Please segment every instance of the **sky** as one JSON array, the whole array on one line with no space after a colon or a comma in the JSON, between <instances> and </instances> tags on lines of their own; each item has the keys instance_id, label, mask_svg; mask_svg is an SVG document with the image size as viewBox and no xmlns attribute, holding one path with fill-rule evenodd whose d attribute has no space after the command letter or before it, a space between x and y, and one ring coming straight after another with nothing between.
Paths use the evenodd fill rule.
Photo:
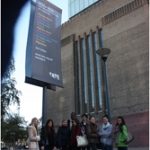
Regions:
<instances>
[{"instance_id":1,"label":"sky","mask_svg":"<svg viewBox=\"0 0 150 150\"><path fill-rule=\"evenodd\" d=\"M30 8L31 6L29 1L23 8L21 13L15 26L14 37L15 41L14 43L13 50L14 54L13 54L15 61L15 71L13 75L17 81L16 88L22 92L22 93L20 96L20 107L19 114L22 118L23 116L27 122L30 123L31 119L34 117L41 118L42 114L42 106L43 88L41 87L25 83L25 66L26 48L28 33L28 31L30 15ZM63 23L68 20L68 0L47 0L52 3L58 7L62 9L62 23ZM16 106L12 106L11 109L12 113L16 111Z\"/></svg>"}]
</instances>

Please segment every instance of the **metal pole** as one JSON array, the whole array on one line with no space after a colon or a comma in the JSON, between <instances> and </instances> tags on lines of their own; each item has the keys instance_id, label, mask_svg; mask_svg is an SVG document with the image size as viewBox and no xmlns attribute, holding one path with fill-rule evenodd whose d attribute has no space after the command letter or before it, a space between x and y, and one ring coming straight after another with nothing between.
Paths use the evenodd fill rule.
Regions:
<instances>
[{"instance_id":1,"label":"metal pole","mask_svg":"<svg viewBox=\"0 0 150 150\"><path fill-rule=\"evenodd\" d=\"M47 87L45 87L47 86L43 87L43 96L42 109L42 127L45 126L47 115L47 95L46 97L47 93Z\"/></svg>"},{"instance_id":2,"label":"metal pole","mask_svg":"<svg viewBox=\"0 0 150 150\"><path fill-rule=\"evenodd\" d=\"M103 64L104 62L103 67L103 74L104 84L104 88L105 102L106 106L105 111L107 114L110 120L111 118L110 110L109 99L108 85L107 78L107 74L106 65L106 61L108 56L111 51L109 48L101 48L97 50L96 53L101 56L102 60L103 58Z\"/></svg>"},{"instance_id":3,"label":"metal pole","mask_svg":"<svg viewBox=\"0 0 150 150\"><path fill-rule=\"evenodd\" d=\"M105 91L106 105L106 112L110 120L111 117L110 110L110 105L109 94L108 87L107 74L107 69L106 62L107 58L103 57L104 65L103 72L104 70L104 77L105 87Z\"/></svg>"}]
</instances>

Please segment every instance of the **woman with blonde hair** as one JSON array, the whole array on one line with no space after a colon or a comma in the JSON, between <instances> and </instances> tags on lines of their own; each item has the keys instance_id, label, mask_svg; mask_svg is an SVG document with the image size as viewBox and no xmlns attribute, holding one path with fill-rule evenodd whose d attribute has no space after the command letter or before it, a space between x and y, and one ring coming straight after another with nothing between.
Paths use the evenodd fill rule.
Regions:
<instances>
[{"instance_id":1,"label":"woman with blonde hair","mask_svg":"<svg viewBox=\"0 0 150 150\"><path fill-rule=\"evenodd\" d=\"M38 136L37 129L38 124L39 122L37 118L35 116L31 121L30 125L28 127L28 140L29 150L39 150L39 143L38 143L40 140L40 136Z\"/></svg>"}]
</instances>

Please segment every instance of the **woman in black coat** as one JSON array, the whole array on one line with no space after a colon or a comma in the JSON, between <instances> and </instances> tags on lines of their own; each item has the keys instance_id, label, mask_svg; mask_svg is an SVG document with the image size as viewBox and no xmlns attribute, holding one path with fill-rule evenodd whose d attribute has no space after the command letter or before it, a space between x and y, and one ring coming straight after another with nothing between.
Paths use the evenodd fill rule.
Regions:
<instances>
[{"instance_id":1,"label":"woman in black coat","mask_svg":"<svg viewBox=\"0 0 150 150\"><path fill-rule=\"evenodd\" d=\"M56 138L56 144L57 148L61 149L62 150L69 150L70 138L70 127L68 125L67 120L63 120L62 123L63 124L59 127Z\"/></svg>"},{"instance_id":2,"label":"woman in black coat","mask_svg":"<svg viewBox=\"0 0 150 150\"><path fill-rule=\"evenodd\" d=\"M48 150L53 150L55 146L55 133L53 121L52 119L48 119L46 123L44 130L43 128L42 139L42 143L43 147L42 145L41 149Z\"/></svg>"}]
</instances>

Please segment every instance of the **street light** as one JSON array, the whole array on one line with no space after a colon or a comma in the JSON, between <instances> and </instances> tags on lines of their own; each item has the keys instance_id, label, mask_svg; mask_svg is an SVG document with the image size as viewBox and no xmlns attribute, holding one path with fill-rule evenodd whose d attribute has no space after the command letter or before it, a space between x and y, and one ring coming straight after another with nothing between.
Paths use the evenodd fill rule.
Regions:
<instances>
[{"instance_id":1,"label":"street light","mask_svg":"<svg viewBox=\"0 0 150 150\"><path fill-rule=\"evenodd\" d=\"M110 55L111 50L107 48L101 48L97 50L96 53L101 56L102 59L104 63L103 64L102 70L103 72L104 86L105 102L106 110L105 110L109 117L110 118L111 118L110 111L109 97L108 88L107 76L106 61L108 57L109 53Z\"/></svg>"}]
</instances>

